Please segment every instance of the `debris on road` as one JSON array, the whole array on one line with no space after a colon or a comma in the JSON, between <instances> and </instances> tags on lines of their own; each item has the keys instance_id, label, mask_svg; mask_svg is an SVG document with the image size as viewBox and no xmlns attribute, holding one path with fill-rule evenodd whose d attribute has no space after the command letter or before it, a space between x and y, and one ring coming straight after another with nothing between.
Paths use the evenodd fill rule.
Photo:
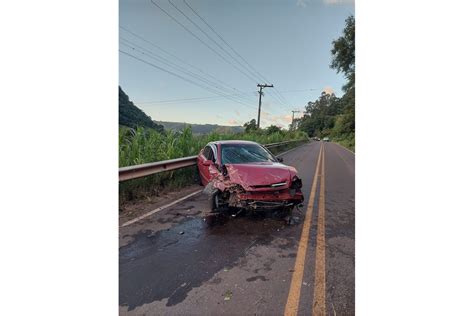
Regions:
<instances>
[{"instance_id":1,"label":"debris on road","mask_svg":"<svg viewBox=\"0 0 474 316\"><path fill-rule=\"evenodd\" d=\"M224 296L224 300L226 300L226 301L231 299L232 295L232 293L229 289L228 292L227 290Z\"/></svg>"}]
</instances>

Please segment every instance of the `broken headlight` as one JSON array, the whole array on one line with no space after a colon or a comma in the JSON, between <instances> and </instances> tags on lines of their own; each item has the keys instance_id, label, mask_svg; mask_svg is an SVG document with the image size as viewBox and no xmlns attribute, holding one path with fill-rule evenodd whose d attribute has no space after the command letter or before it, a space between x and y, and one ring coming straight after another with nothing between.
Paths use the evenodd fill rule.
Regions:
<instances>
[{"instance_id":1,"label":"broken headlight","mask_svg":"<svg viewBox=\"0 0 474 316\"><path fill-rule=\"evenodd\" d=\"M301 179L296 176L294 176L292 180L292 182L290 188L291 189L293 189L298 190L302 188L302 183Z\"/></svg>"}]
</instances>

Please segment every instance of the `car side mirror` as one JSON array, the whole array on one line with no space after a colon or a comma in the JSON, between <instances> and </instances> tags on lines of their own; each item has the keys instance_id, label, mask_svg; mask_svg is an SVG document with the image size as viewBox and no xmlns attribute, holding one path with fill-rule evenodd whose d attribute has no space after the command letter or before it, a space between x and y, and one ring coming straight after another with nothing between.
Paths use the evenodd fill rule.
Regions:
<instances>
[{"instance_id":1,"label":"car side mirror","mask_svg":"<svg viewBox=\"0 0 474 316\"><path fill-rule=\"evenodd\" d=\"M279 157L277 157L278 162L283 162L283 158Z\"/></svg>"}]
</instances>

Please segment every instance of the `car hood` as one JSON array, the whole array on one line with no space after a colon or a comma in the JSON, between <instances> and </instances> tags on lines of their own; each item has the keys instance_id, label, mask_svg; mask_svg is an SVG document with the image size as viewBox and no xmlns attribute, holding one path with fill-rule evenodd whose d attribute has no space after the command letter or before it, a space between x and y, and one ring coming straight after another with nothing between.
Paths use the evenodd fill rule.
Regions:
<instances>
[{"instance_id":1,"label":"car hood","mask_svg":"<svg viewBox=\"0 0 474 316\"><path fill-rule=\"evenodd\" d=\"M288 188L293 172L296 174L296 170L292 167L280 163L264 162L260 163L244 164L226 164L227 171L231 182L241 185L246 191L258 189L277 189ZM286 182L285 186L272 188L271 185L276 183L280 183L282 182Z\"/></svg>"}]
</instances>

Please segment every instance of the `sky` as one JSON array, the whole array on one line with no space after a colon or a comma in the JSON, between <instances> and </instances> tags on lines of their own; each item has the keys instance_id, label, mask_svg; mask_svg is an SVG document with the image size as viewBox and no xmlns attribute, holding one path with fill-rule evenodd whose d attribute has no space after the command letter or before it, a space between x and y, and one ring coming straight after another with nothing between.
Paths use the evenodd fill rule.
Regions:
<instances>
[{"instance_id":1,"label":"sky","mask_svg":"<svg viewBox=\"0 0 474 316\"><path fill-rule=\"evenodd\" d=\"M257 118L258 108L257 84L273 84L275 88L264 88L261 113L261 127L275 125L286 128L291 122L292 110L301 111L294 116L300 117L308 102L316 100L322 91L333 92L338 96L342 95L341 89L345 82L344 76L330 68L332 41L342 35L346 18L354 12L354 2L349 0L120 0L119 5L119 51L119 84L135 104L154 120L182 122L203 124L240 125Z\"/></svg>"}]
</instances>

